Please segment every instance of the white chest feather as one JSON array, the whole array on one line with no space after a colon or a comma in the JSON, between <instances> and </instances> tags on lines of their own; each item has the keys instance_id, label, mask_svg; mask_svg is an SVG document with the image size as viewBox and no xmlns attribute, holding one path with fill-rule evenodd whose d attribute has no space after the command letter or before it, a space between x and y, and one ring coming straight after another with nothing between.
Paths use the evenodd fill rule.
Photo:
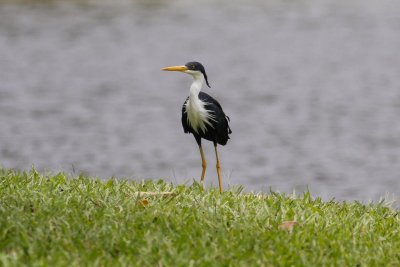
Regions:
<instances>
[{"instance_id":1,"label":"white chest feather","mask_svg":"<svg viewBox=\"0 0 400 267\"><path fill-rule=\"evenodd\" d=\"M207 125L213 127L210 121L214 119L214 115L209 111L205 108L205 103L199 99L198 98L192 99L190 97L186 104L187 121L188 123L195 132L199 134L201 130L204 134L207 130Z\"/></svg>"},{"instance_id":2,"label":"white chest feather","mask_svg":"<svg viewBox=\"0 0 400 267\"><path fill-rule=\"evenodd\" d=\"M202 74L193 74L194 80L191 86L189 98L185 105L186 105L187 121L188 125L197 133L200 134L200 130L202 133L206 133L207 129L207 125L213 127L211 121L215 120L215 116L211 110L207 110L205 107L207 103L200 100L198 96L202 86L204 79Z\"/></svg>"}]
</instances>

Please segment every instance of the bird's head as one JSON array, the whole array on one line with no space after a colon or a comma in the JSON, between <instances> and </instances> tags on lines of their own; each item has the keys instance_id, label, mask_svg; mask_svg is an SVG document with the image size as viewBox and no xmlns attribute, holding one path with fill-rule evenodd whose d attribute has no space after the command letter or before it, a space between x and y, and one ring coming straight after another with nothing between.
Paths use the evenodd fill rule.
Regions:
<instances>
[{"instance_id":1,"label":"bird's head","mask_svg":"<svg viewBox=\"0 0 400 267\"><path fill-rule=\"evenodd\" d=\"M178 66L172 66L163 68L162 70L167 71L178 71L186 73L191 75L195 79L200 77L203 76L205 80L208 87L211 88L208 81L206 73L204 67L201 63L197 62L189 62L184 65Z\"/></svg>"}]
</instances>

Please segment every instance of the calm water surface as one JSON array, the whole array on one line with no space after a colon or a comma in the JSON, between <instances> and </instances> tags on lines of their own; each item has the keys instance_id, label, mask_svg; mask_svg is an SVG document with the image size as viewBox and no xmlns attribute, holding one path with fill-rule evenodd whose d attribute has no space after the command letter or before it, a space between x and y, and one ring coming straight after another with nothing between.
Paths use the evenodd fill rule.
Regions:
<instances>
[{"instance_id":1,"label":"calm water surface","mask_svg":"<svg viewBox=\"0 0 400 267\"><path fill-rule=\"evenodd\" d=\"M0 8L0 166L28 170L33 165L38 169L48 171L83 172L105 178L112 176L136 179L164 178L177 183L190 183L201 174L200 158L194 138L183 133L180 122L181 106L187 95L191 80L186 74L160 72L163 66L182 64L193 59L205 64L212 88L202 88L219 100L230 117L233 133L229 145L220 149L225 186L243 184L249 190L261 191L276 190L286 192L309 190L315 195L330 198L365 201L376 200L387 195L398 200L400 187L400 29L400 1L340 1L230 1L224 4L211 1L46 1L40 5L2 1ZM210 185L217 185L212 143L204 143L209 166L206 178Z\"/></svg>"}]
</instances>

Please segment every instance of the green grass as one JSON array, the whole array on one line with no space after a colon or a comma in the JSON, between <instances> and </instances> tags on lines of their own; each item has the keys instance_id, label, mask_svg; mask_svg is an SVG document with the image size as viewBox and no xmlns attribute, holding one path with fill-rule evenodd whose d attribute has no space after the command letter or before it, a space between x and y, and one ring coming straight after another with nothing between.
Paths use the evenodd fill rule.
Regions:
<instances>
[{"instance_id":1,"label":"green grass","mask_svg":"<svg viewBox=\"0 0 400 267\"><path fill-rule=\"evenodd\" d=\"M398 211L379 203L365 205L355 202L350 203L330 201L325 202L306 193L300 196L273 193L263 196L243 193L240 188L231 188L220 195L216 189L204 189L196 183L191 186L177 186L161 181L151 181L139 182L113 179L106 181L84 177L71 177L62 173L51 175L40 174L34 170L26 173L0 169L0 266L197 266L400 266L400 221ZM136 191L172 191L176 193L176 197L147 197L148 204L136 195ZM292 232L279 229L279 225L285 220L297 220Z\"/></svg>"}]
</instances>

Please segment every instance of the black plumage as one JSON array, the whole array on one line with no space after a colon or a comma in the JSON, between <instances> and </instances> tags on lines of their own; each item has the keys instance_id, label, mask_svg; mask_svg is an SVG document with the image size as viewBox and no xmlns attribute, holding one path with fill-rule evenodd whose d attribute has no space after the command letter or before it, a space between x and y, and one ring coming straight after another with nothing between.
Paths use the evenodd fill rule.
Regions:
<instances>
[{"instance_id":1,"label":"black plumage","mask_svg":"<svg viewBox=\"0 0 400 267\"><path fill-rule=\"evenodd\" d=\"M229 122L230 120L228 116L226 116L219 102L209 95L203 92L199 92L199 100L203 102L205 109L209 112L214 115L214 120L210 120L211 125L206 124L206 129L204 132L200 130L196 132L191 126L188 122L188 118L186 108L187 102L189 101L189 97L187 98L182 107L182 125L185 133L192 133L196 140L199 145L201 144L201 138L211 141L215 144L226 145L229 138L229 136L232 132L229 126Z\"/></svg>"}]
</instances>

